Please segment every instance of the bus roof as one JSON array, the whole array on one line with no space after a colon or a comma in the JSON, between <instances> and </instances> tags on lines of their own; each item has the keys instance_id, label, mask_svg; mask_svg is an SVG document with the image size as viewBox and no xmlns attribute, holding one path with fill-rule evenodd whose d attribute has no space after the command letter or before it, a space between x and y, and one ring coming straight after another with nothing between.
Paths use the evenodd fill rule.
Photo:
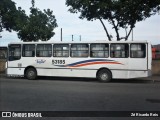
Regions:
<instances>
[{"instance_id":1,"label":"bus roof","mask_svg":"<svg viewBox=\"0 0 160 120\"><path fill-rule=\"evenodd\" d=\"M80 43L151 43L146 40L140 41L141 40L137 41L139 40L133 41L112 41L100 40L96 40L94 41L66 41L68 42L64 41L46 41L32 42L12 42L8 44L65 44Z\"/></svg>"}]
</instances>

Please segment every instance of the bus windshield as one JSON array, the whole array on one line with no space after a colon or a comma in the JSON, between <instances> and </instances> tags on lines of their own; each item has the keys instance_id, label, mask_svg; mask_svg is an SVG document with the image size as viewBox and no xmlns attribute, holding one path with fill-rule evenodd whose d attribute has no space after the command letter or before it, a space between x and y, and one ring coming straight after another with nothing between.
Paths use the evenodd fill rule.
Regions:
<instances>
[{"instance_id":1,"label":"bus windshield","mask_svg":"<svg viewBox=\"0 0 160 120\"><path fill-rule=\"evenodd\" d=\"M21 45L19 44L14 44L16 45L13 44L9 46L9 59L7 60L11 61L18 60L21 58Z\"/></svg>"}]
</instances>

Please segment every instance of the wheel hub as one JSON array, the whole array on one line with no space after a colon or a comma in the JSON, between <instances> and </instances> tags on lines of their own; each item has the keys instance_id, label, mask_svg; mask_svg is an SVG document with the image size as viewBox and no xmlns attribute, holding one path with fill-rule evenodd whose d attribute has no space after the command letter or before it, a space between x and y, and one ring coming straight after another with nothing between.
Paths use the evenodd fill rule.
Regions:
<instances>
[{"instance_id":1,"label":"wheel hub","mask_svg":"<svg viewBox=\"0 0 160 120\"><path fill-rule=\"evenodd\" d=\"M104 73L104 74L101 75L101 79L104 80L108 79L108 75Z\"/></svg>"},{"instance_id":2,"label":"wheel hub","mask_svg":"<svg viewBox=\"0 0 160 120\"><path fill-rule=\"evenodd\" d=\"M32 77L34 75L34 71L30 71L28 74L29 77Z\"/></svg>"}]
</instances>

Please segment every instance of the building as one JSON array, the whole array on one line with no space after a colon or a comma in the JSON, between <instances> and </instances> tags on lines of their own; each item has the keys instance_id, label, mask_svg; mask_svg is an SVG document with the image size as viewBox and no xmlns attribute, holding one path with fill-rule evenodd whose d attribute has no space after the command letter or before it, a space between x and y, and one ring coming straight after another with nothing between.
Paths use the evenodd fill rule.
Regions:
<instances>
[{"instance_id":1,"label":"building","mask_svg":"<svg viewBox=\"0 0 160 120\"><path fill-rule=\"evenodd\" d=\"M6 59L7 57L7 47L0 47L0 59Z\"/></svg>"},{"instance_id":2,"label":"building","mask_svg":"<svg viewBox=\"0 0 160 120\"><path fill-rule=\"evenodd\" d=\"M153 45L152 48L152 58L155 59L160 59L160 44L156 45Z\"/></svg>"}]
</instances>

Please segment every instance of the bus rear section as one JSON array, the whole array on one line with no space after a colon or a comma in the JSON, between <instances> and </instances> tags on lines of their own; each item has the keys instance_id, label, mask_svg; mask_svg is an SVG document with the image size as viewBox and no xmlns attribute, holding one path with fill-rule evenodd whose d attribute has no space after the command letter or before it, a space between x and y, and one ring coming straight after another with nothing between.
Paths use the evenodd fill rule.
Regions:
<instances>
[{"instance_id":1,"label":"bus rear section","mask_svg":"<svg viewBox=\"0 0 160 120\"><path fill-rule=\"evenodd\" d=\"M128 76L129 74L129 78L136 78L143 77L147 77L152 75L151 69L152 59L151 44L149 43L134 43L130 45L130 52L129 67L130 70Z\"/></svg>"},{"instance_id":2,"label":"bus rear section","mask_svg":"<svg viewBox=\"0 0 160 120\"><path fill-rule=\"evenodd\" d=\"M129 55L125 57L122 57L122 52L120 56L119 50L116 50L119 52L115 53L117 57L112 57L111 55L112 59L113 59L122 63L123 64L123 68L122 68L118 66L115 68L112 67L110 68L112 72L113 76L113 78L117 79L119 78L123 79L138 78L143 77L147 77L152 75L151 70L152 57L151 48L151 44L147 42L141 43L139 43L133 42L129 44L129 50L123 51L125 52ZM120 57L121 55L121 59Z\"/></svg>"}]
</instances>

